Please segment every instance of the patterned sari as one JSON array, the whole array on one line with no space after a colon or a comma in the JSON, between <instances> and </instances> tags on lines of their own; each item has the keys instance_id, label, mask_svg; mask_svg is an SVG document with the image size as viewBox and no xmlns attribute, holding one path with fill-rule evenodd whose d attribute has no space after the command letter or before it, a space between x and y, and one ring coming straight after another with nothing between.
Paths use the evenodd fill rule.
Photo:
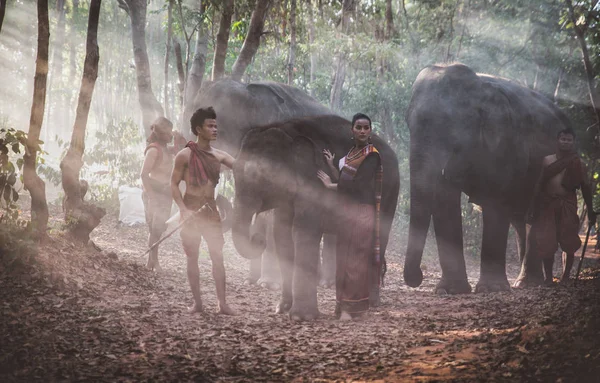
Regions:
<instances>
[{"instance_id":1,"label":"patterned sari","mask_svg":"<svg viewBox=\"0 0 600 383\"><path fill-rule=\"evenodd\" d=\"M336 257L336 315L343 311L356 315L367 311L369 307L370 284L370 278L377 278L377 283L380 284L381 262L379 240L379 217L383 171L379 157L377 169L370 182L374 182L375 198L375 204L358 203L350 198L341 198L340 206L341 220L342 224L337 235ZM363 161L371 154L379 156L378 152L373 145L368 145L358 151L355 147L340 162L340 183L351 181L355 178ZM374 266L375 271L371 272Z\"/></svg>"}]
</instances>

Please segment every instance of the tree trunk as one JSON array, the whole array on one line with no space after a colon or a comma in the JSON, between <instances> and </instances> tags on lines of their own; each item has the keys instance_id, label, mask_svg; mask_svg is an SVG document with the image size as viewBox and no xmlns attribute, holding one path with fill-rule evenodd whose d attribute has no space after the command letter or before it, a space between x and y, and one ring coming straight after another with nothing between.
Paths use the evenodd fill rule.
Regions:
<instances>
[{"instance_id":1,"label":"tree trunk","mask_svg":"<svg viewBox=\"0 0 600 383\"><path fill-rule=\"evenodd\" d=\"M185 79L185 73L183 65L183 60L181 46L178 41L174 41L174 50L176 58L177 66L178 80L179 80L178 84L179 94L179 105L182 110L183 108L184 91Z\"/></svg>"},{"instance_id":2,"label":"tree trunk","mask_svg":"<svg viewBox=\"0 0 600 383\"><path fill-rule=\"evenodd\" d=\"M85 195L87 191L87 181L78 179L83 162L82 158L85 148L85 132L94 88L98 73L99 52L97 37L101 0L91 0L87 34L86 53L82 80L79 95L75 121L69 149L60 165L62 173L61 177L65 196L63 200L63 208L65 212L65 222L71 233L78 239L85 243L89 242L89 234L99 224L101 219L105 214L105 210L83 201Z\"/></svg>"},{"instance_id":3,"label":"tree trunk","mask_svg":"<svg viewBox=\"0 0 600 383\"><path fill-rule=\"evenodd\" d=\"M342 51L336 58L336 67L333 79L333 82L330 95L330 108L336 111L340 111L343 105L342 100L342 95L343 85L345 80L346 70L346 60L345 55Z\"/></svg>"},{"instance_id":4,"label":"tree trunk","mask_svg":"<svg viewBox=\"0 0 600 383\"><path fill-rule=\"evenodd\" d=\"M314 73L316 66L316 57L314 51L314 37L315 33L314 26L314 17L313 13L312 0L307 0L308 22L309 51L310 53L310 95L314 97L314 82L315 78Z\"/></svg>"},{"instance_id":5,"label":"tree trunk","mask_svg":"<svg viewBox=\"0 0 600 383\"><path fill-rule=\"evenodd\" d=\"M561 84L564 74L564 69L561 65L561 69L560 67L558 78L553 95L553 101L556 105L558 102L558 96Z\"/></svg>"},{"instance_id":6,"label":"tree trunk","mask_svg":"<svg viewBox=\"0 0 600 383\"><path fill-rule=\"evenodd\" d=\"M165 114L167 118L171 119L169 107L168 86L169 83L168 78L169 60L171 47L172 35L172 14L173 4L174 0L169 0L168 7L167 32L166 51L165 55L164 68L164 96Z\"/></svg>"},{"instance_id":7,"label":"tree trunk","mask_svg":"<svg viewBox=\"0 0 600 383\"><path fill-rule=\"evenodd\" d=\"M231 78L236 81L240 81L251 61L259 48L261 35L263 31L265 19L271 0L257 0L255 8L252 14L247 36L246 37L239 55L233 66Z\"/></svg>"},{"instance_id":8,"label":"tree trunk","mask_svg":"<svg viewBox=\"0 0 600 383\"><path fill-rule=\"evenodd\" d=\"M198 30L194 58L185 84L184 99L184 106L182 123L184 126L194 112L194 100L201 86L206 66L206 60L208 48L208 32L201 23ZM200 14L204 15L205 9L204 2L200 2ZM189 131L189 129L179 129L183 132Z\"/></svg>"},{"instance_id":9,"label":"tree trunk","mask_svg":"<svg viewBox=\"0 0 600 383\"><path fill-rule=\"evenodd\" d=\"M345 52L341 51L336 55L335 63L336 61L336 68L333 77L332 86L330 94L330 107L334 110L341 110L343 105L342 95L343 97L343 85L345 80L346 70L346 57ZM349 25L350 16L354 5L353 0L343 0L341 23L341 31L343 34L347 34Z\"/></svg>"},{"instance_id":10,"label":"tree trunk","mask_svg":"<svg viewBox=\"0 0 600 383\"><path fill-rule=\"evenodd\" d=\"M386 0L386 9L385 13L386 25L386 31L385 36L386 40L387 40L391 39L394 32L393 18L392 1L393 0Z\"/></svg>"},{"instance_id":11,"label":"tree trunk","mask_svg":"<svg viewBox=\"0 0 600 383\"><path fill-rule=\"evenodd\" d=\"M64 39L66 31L66 22L65 24L66 13L65 0L57 0L56 9L58 13L58 18L56 30L56 37L53 44L53 50L51 63L53 67L48 82L48 98L52 96L57 97L56 108L48 108L48 119L49 123L45 133L46 141L53 139L52 130L62 139L64 138L63 131L66 124L66 111L68 108L66 97L63 91L55 92L51 90L55 88L62 89L63 85L63 61ZM50 106L50 99L48 103Z\"/></svg>"},{"instance_id":12,"label":"tree trunk","mask_svg":"<svg viewBox=\"0 0 600 383\"><path fill-rule=\"evenodd\" d=\"M31 198L31 223L36 237L45 237L49 215L45 192L45 184L36 172L36 163L37 153L40 148L40 143L39 139L44 115L48 69L49 43L50 34L49 29L48 0L38 0L37 4L38 20L38 48L34 81L34 87L29 129L24 158L23 177L25 188L29 191Z\"/></svg>"},{"instance_id":13,"label":"tree trunk","mask_svg":"<svg viewBox=\"0 0 600 383\"><path fill-rule=\"evenodd\" d=\"M153 121L158 117L164 115L163 109L153 93L152 86L150 66L147 51L145 26L146 22L147 0L122 0L131 19L133 49L137 78L138 96L142 114L144 128L147 136L150 134L150 127Z\"/></svg>"},{"instance_id":14,"label":"tree trunk","mask_svg":"<svg viewBox=\"0 0 600 383\"><path fill-rule=\"evenodd\" d=\"M6 9L7 1L8 0L0 0L0 33L1 31Z\"/></svg>"},{"instance_id":15,"label":"tree trunk","mask_svg":"<svg viewBox=\"0 0 600 383\"><path fill-rule=\"evenodd\" d=\"M228 43L231 27L232 17L234 10L234 0L225 0L223 4L222 14L216 41L212 72L212 81L216 81L223 77L225 73L225 61L228 47Z\"/></svg>"},{"instance_id":16,"label":"tree trunk","mask_svg":"<svg viewBox=\"0 0 600 383\"><path fill-rule=\"evenodd\" d=\"M6 10L7 4L7 0L0 0L0 33L2 29L2 26Z\"/></svg>"},{"instance_id":17,"label":"tree trunk","mask_svg":"<svg viewBox=\"0 0 600 383\"><path fill-rule=\"evenodd\" d=\"M295 55L296 41L296 6L297 8L296 0L291 0L290 4L291 8L290 15L290 43L288 63L288 85L292 85L294 78Z\"/></svg>"},{"instance_id":18,"label":"tree trunk","mask_svg":"<svg viewBox=\"0 0 600 383\"><path fill-rule=\"evenodd\" d=\"M584 66L586 72L587 82L590 100L596 116L597 123L597 128L600 134L600 101L596 93L595 82L595 72L589 57L589 53L583 30L581 26L577 25L577 18L575 14L573 5L571 0L565 0L568 7L570 19L573 24L573 29L580 44Z\"/></svg>"}]
</instances>

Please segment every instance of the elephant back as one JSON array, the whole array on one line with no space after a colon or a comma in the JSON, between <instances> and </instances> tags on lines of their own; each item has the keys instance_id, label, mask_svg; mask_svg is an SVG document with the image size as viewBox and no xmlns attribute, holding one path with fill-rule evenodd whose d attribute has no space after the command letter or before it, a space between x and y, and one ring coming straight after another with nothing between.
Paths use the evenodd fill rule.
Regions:
<instances>
[{"instance_id":1,"label":"elephant back","mask_svg":"<svg viewBox=\"0 0 600 383\"><path fill-rule=\"evenodd\" d=\"M476 73L462 63L445 66L434 66L424 69L417 78L413 87L413 93L406 118L411 134L411 158L417 152L416 156L431 164L430 168L441 169L445 178L461 189L476 203L483 204L488 200L502 201L512 205L532 190L543 156L552 152L557 132L569 125L568 120L556 106L542 95L507 79ZM522 205L513 208L522 209Z\"/></svg>"}]
</instances>

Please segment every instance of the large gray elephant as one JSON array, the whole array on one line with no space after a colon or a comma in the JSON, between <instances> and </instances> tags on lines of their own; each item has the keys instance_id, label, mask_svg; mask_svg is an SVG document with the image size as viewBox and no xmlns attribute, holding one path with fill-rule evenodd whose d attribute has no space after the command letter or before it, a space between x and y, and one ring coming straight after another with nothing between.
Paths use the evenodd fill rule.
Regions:
<instances>
[{"instance_id":1,"label":"large gray elephant","mask_svg":"<svg viewBox=\"0 0 600 383\"><path fill-rule=\"evenodd\" d=\"M234 243L239 253L246 258L255 258L264 248L264 238L251 234L250 229L253 216L263 211L275 209L274 233L276 250L282 272L282 296L278 308L279 313L289 312L291 318L298 320L316 318L319 314L317 304L317 272L321 234L344 224L335 220L335 192L327 191L316 175L318 169L329 171L323 160L322 150L326 148L332 151L338 160L346 154L352 146L350 122L340 117L328 115L298 119L251 129L245 136L233 169L235 180L234 220L232 230ZM385 254L399 191L398 162L394 151L382 140L374 135L373 142L380 153L384 171L381 210L380 236L381 254ZM378 301L378 286L372 285L371 298Z\"/></svg>"},{"instance_id":2,"label":"large gray elephant","mask_svg":"<svg viewBox=\"0 0 600 383\"><path fill-rule=\"evenodd\" d=\"M219 127L219 136L214 146L236 157L244 135L251 127L264 125L293 118L327 114L334 114L331 110L321 104L300 89L274 82L257 82L246 84L228 79L223 79L215 82L205 81L194 102L195 108L213 106L217 114L217 120ZM272 252L265 250L263 263L260 257L251 261L250 270L247 280L248 283L258 283L272 289L277 287L280 277L278 273L274 273ZM321 270L321 286L332 286L335 276L335 256L334 251L335 237L328 235L324 237L323 264ZM264 222L260 217L256 221L255 231L265 230L269 222Z\"/></svg>"},{"instance_id":3,"label":"large gray elephant","mask_svg":"<svg viewBox=\"0 0 600 383\"><path fill-rule=\"evenodd\" d=\"M430 220L433 220L443 278L436 287L438 293L466 293L471 291L464 261L460 200L462 191L470 197L470 201L482 206L483 224L480 277L475 292L510 290L505 267L508 230L511 222L518 233L520 258L524 258L525 244L525 214L541 165L542 158L554 151L557 132L569 126L569 120L549 99L534 91L506 79L476 73L462 63L445 66L431 66L421 71L413 85L412 96L406 118L410 132L410 224L404 272L405 282L413 288L421 284L423 277L420 265Z\"/></svg>"}]
</instances>

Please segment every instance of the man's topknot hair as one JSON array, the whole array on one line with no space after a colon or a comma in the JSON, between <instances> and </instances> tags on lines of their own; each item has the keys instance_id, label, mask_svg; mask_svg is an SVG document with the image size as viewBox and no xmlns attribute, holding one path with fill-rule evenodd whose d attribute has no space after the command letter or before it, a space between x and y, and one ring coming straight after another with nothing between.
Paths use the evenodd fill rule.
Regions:
<instances>
[{"instance_id":1,"label":"man's topknot hair","mask_svg":"<svg viewBox=\"0 0 600 383\"><path fill-rule=\"evenodd\" d=\"M566 128L561 130L557 133L557 139L560 138L561 135L570 135L574 137L572 138L576 138L576 134L573 128L569 127Z\"/></svg>"},{"instance_id":2,"label":"man's topknot hair","mask_svg":"<svg viewBox=\"0 0 600 383\"><path fill-rule=\"evenodd\" d=\"M353 116L352 121L352 125L353 127L356 122L356 121L361 119L365 119L369 121L369 126L373 127L372 126L372 124L371 120L366 114L362 113L357 113Z\"/></svg>"},{"instance_id":3,"label":"man's topknot hair","mask_svg":"<svg viewBox=\"0 0 600 383\"><path fill-rule=\"evenodd\" d=\"M200 108L196 110L190 119L191 130L194 135L198 135L196 127L200 126L201 127L206 119L216 119L216 113L212 106L205 108Z\"/></svg>"}]
</instances>

